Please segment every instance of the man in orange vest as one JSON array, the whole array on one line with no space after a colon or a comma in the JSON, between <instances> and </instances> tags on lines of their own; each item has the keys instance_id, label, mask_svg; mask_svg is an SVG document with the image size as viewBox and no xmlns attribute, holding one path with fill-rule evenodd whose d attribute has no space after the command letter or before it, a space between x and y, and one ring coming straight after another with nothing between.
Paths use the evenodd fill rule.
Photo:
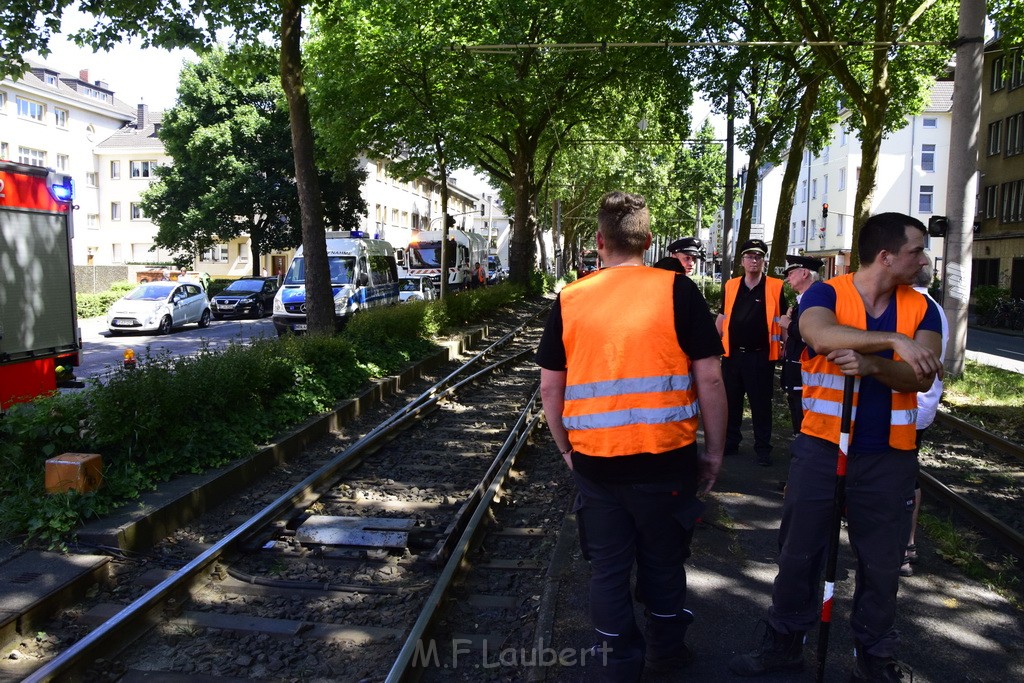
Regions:
<instances>
[{"instance_id":1,"label":"man in orange vest","mask_svg":"<svg viewBox=\"0 0 1024 683\"><path fill-rule=\"evenodd\" d=\"M696 285L684 275L645 266L642 258L651 241L649 212L643 196L613 191L601 199L596 240L603 268L564 287L554 305L537 352L545 416L555 444L573 473L578 491L576 510L582 551L591 564L590 611L599 644L587 680L637 681L646 667L658 671L673 671L693 659L683 639L693 616L686 608L686 578L684 566L696 522L704 506L699 497L711 490L721 466L725 427L725 396L719 358L722 349L710 310ZM643 633L635 622L629 577L637 565L637 592L648 614ZM702 418L706 445L702 453L697 446L698 417Z\"/></svg>"},{"instance_id":2,"label":"man in orange vest","mask_svg":"<svg viewBox=\"0 0 1024 683\"><path fill-rule=\"evenodd\" d=\"M741 430L744 396L749 399L754 437L754 450L759 465L771 466L772 410L775 363L780 358L782 337L780 317L785 309L782 280L767 276L763 273L767 246L761 239L749 239L740 249L744 274L725 282L722 305L716 324L721 335L725 352L721 363L728 400L728 423L725 448L725 455L736 454L742 439Z\"/></svg>"},{"instance_id":3,"label":"man in orange vest","mask_svg":"<svg viewBox=\"0 0 1024 683\"><path fill-rule=\"evenodd\" d=\"M937 306L910 287L925 262L925 227L919 220L896 212L870 216L861 229L858 245L861 267L856 273L813 284L801 298L800 330L807 347L803 353L804 413L801 432L794 441L780 532L778 566L764 638L756 650L732 659L730 670L747 677L803 668L802 645L804 634L817 624L820 606L820 581L830 534L844 378L856 375L852 436L847 452L846 509L849 539L856 552L857 568L851 623L856 642L856 657L851 681L903 681L904 666L895 659L899 638L895 627L897 587L913 503L917 466L916 433L917 392L927 390L940 369L941 325Z\"/></svg>"}]
</instances>

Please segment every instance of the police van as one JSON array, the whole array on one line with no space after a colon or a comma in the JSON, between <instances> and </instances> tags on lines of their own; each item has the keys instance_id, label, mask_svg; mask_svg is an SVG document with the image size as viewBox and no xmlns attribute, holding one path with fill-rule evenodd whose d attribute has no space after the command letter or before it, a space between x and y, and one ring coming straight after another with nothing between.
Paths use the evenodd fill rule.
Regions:
<instances>
[{"instance_id":1,"label":"police van","mask_svg":"<svg viewBox=\"0 0 1024 683\"><path fill-rule=\"evenodd\" d=\"M387 241L367 238L360 231L326 232L327 256L334 300L336 329L342 329L351 316L358 311L379 306L399 303L397 264L393 247ZM275 297L273 305L273 322L278 335L305 332L307 328L305 279L306 268L302 247L300 246Z\"/></svg>"}]
</instances>

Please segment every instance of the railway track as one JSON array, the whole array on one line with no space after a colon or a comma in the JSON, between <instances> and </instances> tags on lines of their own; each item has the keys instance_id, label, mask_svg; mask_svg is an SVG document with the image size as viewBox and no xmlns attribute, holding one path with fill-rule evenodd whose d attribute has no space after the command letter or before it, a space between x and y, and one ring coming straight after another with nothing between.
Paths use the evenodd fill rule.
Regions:
<instances>
[{"instance_id":1,"label":"railway track","mask_svg":"<svg viewBox=\"0 0 1024 683\"><path fill-rule=\"evenodd\" d=\"M949 414L939 412L934 425L926 434L920 456L921 470L920 482L924 496L939 502L967 520L986 537L992 539L1005 551L1018 559L1018 566L1024 566L1024 512L1020 503L1024 495L1024 447Z\"/></svg>"},{"instance_id":2,"label":"railway track","mask_svg":"<svg viewBox=\"0 0 1024 683\"><path fill-rule=\"evenodd\" d=\"M505 482L519 453L526 452L539 417L536 368L531 361L544 318L539 315L427 389L358 435L332 435L318 444L309 462L322 465L287 487L301 473L284 471L262 490L248 490L168 540L147 559L119 569L126 577L103 596L122 595L123 600L94 602L69 611L63 621L86 633L77 638L54 629L50 636L56 643L72 642L25 679L135 680L158 674L167 676L203 674L242 679L290 676L352 680L379 676L393 667L406 635L418 620L434 621L429 615L433 592L470 549L480 522L492 517L488 505L510 506Z\"/></svg>"}]
</instances>

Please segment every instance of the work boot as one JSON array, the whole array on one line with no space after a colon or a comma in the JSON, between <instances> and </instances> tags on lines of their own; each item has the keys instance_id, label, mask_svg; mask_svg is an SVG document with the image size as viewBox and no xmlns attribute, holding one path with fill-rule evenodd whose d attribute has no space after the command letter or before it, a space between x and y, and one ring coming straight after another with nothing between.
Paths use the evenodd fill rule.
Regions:
<instances>
[{"instance_id":1,"label":"work boot","mask_svg":"<svg viewBox=\"0 0 1024 683\"><path fill-rule=\"evenodd\" d=\"M693 613L685 609L676 616L664 617L653 614L646 610L646 621L645 634L646 648L645 663L648 668L657 672L668 672L681 669L691 664L694 658L692 651L685 645L684 641L687 629L694 621Z\"/></svg>"},{"instance_id":2,"label":"work boot","mask_svg":"<svg viewBox=\"0 0 1024 683\"><path fill-rule=\"evenodd\" d=\"M856 658L850 681L875 683L904 682L913 682L913 670L909 667L890 656L877 656L867 653L865 649L859 645L856 649Z\"/></svg>"},{"instance_id":3,"label":"work boot","mask_svg":"<svg viewBox=\"0 0 1024 683\"><path fill-rule=\"evenodd\" d=\"M736 656L729 662L729 669L735 674L748 677L757 676L776 671L801 671L804 665L802 652L804 632L795 632L787 634L776 631L767 621L763 620L758 623L758 630L764 629L758 648L746 654Z\"/></svg>"}]
</instances>

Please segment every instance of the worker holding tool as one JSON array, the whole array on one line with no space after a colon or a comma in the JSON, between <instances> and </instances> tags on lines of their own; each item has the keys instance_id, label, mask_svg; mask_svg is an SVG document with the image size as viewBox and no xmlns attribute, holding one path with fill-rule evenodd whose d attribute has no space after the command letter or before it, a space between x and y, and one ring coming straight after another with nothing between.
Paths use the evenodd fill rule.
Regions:
<instances>
[{"instance_id":1,"label":"worker holding tool","mask_svg":"<svg viewBox=\"0 0 1024 683\"><path fill-rule=\"evenodd\" d=\"M858 377L852 396L852 434L846 466L845 507L850 541L857 559L856 582L850 620L857 646L852 681L899 681L907 668L897 660L896 597L917 472L916 429L917 392L927 390L940 368L941 327L938 308L910 286L925 262L925 226L915 218L894 212L870 216L861 229L858 244L861 267L856 273L813 284L801 299L801 332L808 347L803 355L805 413L800 433L794 440L780 532L778 566L764 637L754 651L733 658L729 668L738 675L755 676L777 671L803 669L803 636L819 622L820 585L831 529L832 511L837 493L837 452L840 442L844 376Z\"/></svg>"}]
</instances>

